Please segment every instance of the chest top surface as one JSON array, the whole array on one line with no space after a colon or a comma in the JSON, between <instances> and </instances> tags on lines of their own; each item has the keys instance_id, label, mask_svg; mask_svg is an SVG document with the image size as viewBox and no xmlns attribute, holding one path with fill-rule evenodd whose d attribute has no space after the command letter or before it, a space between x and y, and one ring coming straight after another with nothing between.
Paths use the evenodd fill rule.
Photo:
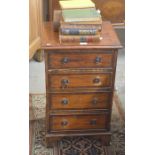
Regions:
<instances>
[{"instance_id":1,"label":"chest top surface","mask_svg":"<svg viewBox=\"0 0 155 155\"><path fill-rule=\"evenodd\" d=\"M100 42L96 43L88 43L87 45L73 44L71 43L63 45L64 44L60 44L59 39L59 34L58 32L54 32L53 27L51 22L45 22L43 26L42 37L42 49L48 50L63 49L117 49L122 48L121 44L118 38L116 33L113 28L110 22L106 21L103 21L102 27L102 31L101 34L102 40Z\"/></svg>"}]
</instances>

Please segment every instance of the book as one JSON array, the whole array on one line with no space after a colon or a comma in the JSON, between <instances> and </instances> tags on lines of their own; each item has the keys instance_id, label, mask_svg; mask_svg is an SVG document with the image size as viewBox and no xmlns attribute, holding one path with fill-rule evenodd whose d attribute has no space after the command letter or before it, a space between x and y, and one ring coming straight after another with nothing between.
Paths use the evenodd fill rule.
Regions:
<instances>
[{"instance_id":1,"label":"book","mask_svg":"<svg viewBox=\"0 0 155 155\"><path fill-rule=\"evenodd\" d=\"M62 28L61 26L60 31L60 33L64 35L96 35L98 32L99 31L93 28L82 29L74 28Z\"/></svg>"},{"instance_id":2,"label":"book","mask_svg":"<svg viewBox=\"0 0 155 155\"><path fill-rule=\"evenodd\" d=\"M88 42L86 43L93 42L99 42L100 40L100 35L98 34L96 35L85 35L87 36L79 35L74 35L76 36L70 35L59 35L60 44L61 43L79 43Z\"/></svg>"},{"instance_id":3,"label":"book","mask_svg":"<svg viewBox=\"0 0 155 155\"><path fill-rule=\"evenodd\" d=\"M86 29L95 29L99 31L103 30L102 29L102 24L82 24L78 23L80 24L65 23L61 23L61 28L68 29L73 29L71 28L76 29L83 29L81 30Z\"/></svg>"},{"instance_id":4,"label":"book","mask_svg":"<svg viewBox=\"0 0 155 155\"><path fill-rule=\"evenodd\" d=\"M70 28L85 29L98 29L96 30L101 31L102 27L102 20L98 21L90 22L84 22L86 21L82 22L71 22L73 23L64 22L62 17L61 10L54 10L53 17L53 21L54 31L58 32L60 26L60 24L62 28Z\"/></svg>"},{"instance_id":5,"label":"book","mask_svg":"<svg viewBox=\"0 0 155 155\"><path fill-rule=\"evenodd\" d=\"M54 10L53 17L53 27L55 32L58 32L60 26L61 14L61 10Z\"/></svg>"},{"instance_id":6,"label":"book","mask_svg":"<svg viewBox=\"0 0 155 155\"><path fill-rule=\"evenodd\" d=\"M70 9L85 8L94 8L95 6L95 4L90 0L69 0L65 1L59 1L59 2L61 9Z\"/></svg>"},{"instance_id":7,"label":"book","mask_svg":"<svg viewBox=\"0 0 155 155\"><path fill-rule=\"evenodd\" d=\"M99 14L95 8L88 8L86 9L76 9L62 10L62 15L64 22L90 22L95 21L99 21L103 20L101 18L100 12Z\"/></svg>"},{"instance_id":8,"label":"book","mask_svg":"<svg viewBox=\"0 0 155 155\"><path fill-rule=\"evenodd\" d=\"M62 24L69 25L102 25L102 19L97 21L87 21L73 22L66 22L61 18L60 22L61 26Z\"/></svg>"}]
</instances>

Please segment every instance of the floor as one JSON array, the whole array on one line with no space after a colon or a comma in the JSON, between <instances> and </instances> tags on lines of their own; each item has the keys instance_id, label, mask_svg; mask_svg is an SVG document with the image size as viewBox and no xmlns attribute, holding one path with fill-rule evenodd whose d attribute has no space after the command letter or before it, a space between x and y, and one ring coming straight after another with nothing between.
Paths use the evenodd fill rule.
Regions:
<instances>
[{"instance_id":1,"label":"floor","mask_svg":"<svg viewBox=\"0 0 155 155\"><path fill-rule=\"evenodd\" d=\"M120 50L119 49L117 62L116 75L115 85L116 93L117 93L120 100L121 107L122 107L125 112L125 29L123 28L121 29L115 29L118 36L118 39L119 37L121 43L124 48Z\"/></svg>"},{"instance_id":2,"label":"floor","mask_svg":"<svg viewBox=\"0 0 155 155\"><path fill-rule=\"evenodd\" d=\"M117 65L116 72L115 85L115 89L118 95L123 109L125 109L125 51L126 50L123 49L119 50L118 55Z\"/></svg>"},{"instance_id":3,"label":"floor","mask_svg":"<svg viewBox=\"0 0 155 155\"><path fill-rule=\"evenodd\" d=\"M46 92L45 87L45 66L44 61L40 62L37 62L33 60L32 59L29 63L29 93L32 94L44 94Z\"/></svg>"}]
</instances>

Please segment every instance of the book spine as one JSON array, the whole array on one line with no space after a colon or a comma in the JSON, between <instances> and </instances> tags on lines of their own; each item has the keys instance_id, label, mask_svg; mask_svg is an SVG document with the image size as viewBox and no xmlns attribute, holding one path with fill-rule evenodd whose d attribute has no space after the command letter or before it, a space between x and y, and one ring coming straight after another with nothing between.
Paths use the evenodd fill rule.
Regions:
<instances>
[{"instance_id":1,"label":"book spine","mask_svg":"<svg viewBox=\"0 0 155 155\"><path fill-rule=\"evenodd\" d=\"M102 27L100 24L61 24L61 28L64 29L83 29L81 30L86 29L96 29L97 31L101 31Z\"/></svg>"},{"instance_id":2,"label":"book spine","mask_svg":"<svg viewBox=\"0 0 155 155\"><path fill-rule=\"evenodd\" d=\"M94 18L93 17L91 18L66 18L65 17L64 22L85 22L83 21L87 22L96 21L100 21L102 19L100 18L96 18L98 17Z\"/></svg>"},{"instance_id":3,"label":"book spine","mask_svg":"<svg viewBox=\"0 0 155 155\"><path fill-rule=\"evenodd\" d=\"M76 29L70 28L72 29L68 28L70 29L65 28L61 28L61 30L60 28L61 34L66 35L96 35L97 34L97 30L95 29Z\"/></svg>"},{"instance_id":4,"label":"book spine","mask_svg":"<svg viewBox=\"0 0 155 155\"><path fill-rule=\"evenodd\" d=\"M75 43L75 42L79 43L84 42L99 42L100 40L100 35L98 35L92 36L94 35L90 36L68 36L60 35L60 41L61 43L65 42L69 43L70 42Z\"/></svg>"}]
</instances>

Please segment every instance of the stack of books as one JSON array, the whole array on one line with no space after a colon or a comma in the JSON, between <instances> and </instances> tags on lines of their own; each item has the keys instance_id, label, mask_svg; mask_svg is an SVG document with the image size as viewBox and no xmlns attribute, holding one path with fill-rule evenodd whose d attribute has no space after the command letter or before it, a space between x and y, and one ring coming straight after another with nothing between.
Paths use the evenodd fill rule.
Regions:
<instances>
[{"instance_id":1,"label":"stack of books","mask_svg":"<svg viewBox=\"0 0 155 155\"><path fill-rule=\"evenodd\" d=\"M68 0L66 1L59 1L59 2L61 9L62 14L61 16L59 33L59 37L60 43L83 43L94 42L98 42L101 40L101 36L100 34L102 27L102 19L99 11L96 10L95 5L91 0Z\"/></svg>"}]
</instances>

